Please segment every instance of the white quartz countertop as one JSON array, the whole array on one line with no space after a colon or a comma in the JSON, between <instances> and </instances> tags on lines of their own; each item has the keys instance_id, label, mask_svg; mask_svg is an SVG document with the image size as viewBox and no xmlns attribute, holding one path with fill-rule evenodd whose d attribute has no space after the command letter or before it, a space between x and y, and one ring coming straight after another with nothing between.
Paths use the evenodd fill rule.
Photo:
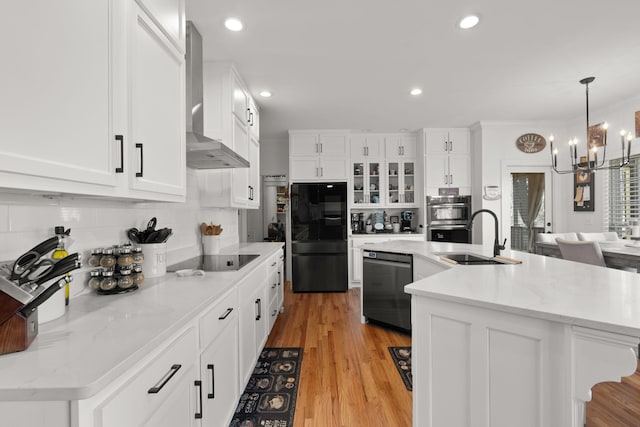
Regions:
<instances>
[{"instance_id":1,"label":"white quartz countertop","mask_svg":"<svg viewBox=\"0 0 640 427\"><path fill-rule=\"evenodd\" d=\"M554 321L640 337L640 274L568 261L560 259L514 251L502 251L503 256L523 260L522 264L504 265L452 265L439 260L438 252L466 252L492 256L491 246L409 241L393 241L382 244L366 244L363 249L412 254L449 268L441 272L408 285L404 289L410 294L457 302Z\"/></svg>"},{"instance_id":2,"label":"white quartz countertop","mask_svg":"<svg viewBox=\"0 0 640 427\"><path fill-rule=\"evenodd\" d=\"M262 257L252 261L239 271L205 273L204 277L176 277L174 272L160 278L147 279L138 290L129 294L102 296L92 293L73 298L66 314L59 319L40 325L39 334L27 350L0 356L0 400L70 400L83 399L94 395L164 341L194 320L196 316L231 289L243 277L252 271L282 247L282 243L249 243L222 249L220 254L258 254Z\"/></svg>"}]
</instances>

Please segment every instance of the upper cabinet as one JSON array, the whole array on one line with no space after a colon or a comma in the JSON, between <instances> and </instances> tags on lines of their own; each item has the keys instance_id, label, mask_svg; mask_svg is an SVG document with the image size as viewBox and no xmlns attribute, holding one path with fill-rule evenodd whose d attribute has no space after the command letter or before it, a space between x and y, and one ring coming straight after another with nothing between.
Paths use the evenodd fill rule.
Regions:
<instances>
[{"instance_id":1,"label":"upper cabinet","mask_svg":"<svg viewBox=\"0 0 640 427\"><path fill-rule=\"evenodd\" d=\"M289 173L291 181L338 180L348 180L349 137L347 133L341 132L290 131L289 144Z\"/></svg>"},{"instance_id":2,"label":"upper cabinet","mask_svg":"<svg viewBox=\"0 0 640 427\"><path fill-rule=\"evenodd\" d=\"M5 7L5 12L14 18L0 30L6 41L20 34L20 43L9 43L2 54L13 61L11 67L0 68L0 176L3 187L40 191L172 201L183 201L186 187L184 131L184 37L171 40L160 19L148 12L158 12L179 27L184 27L184 0L153 2L174 6L172 14L159 7L143 10L134 2L102 0L89 3L66 0L51 2L41 0L27 4L16 1ZM25 22L31 22L28 32L20 26ZM40 13L32 14L35 7Z\"/></svg>"},{"instance_id":3,"label":"upper cabinet","mask_svg":"<svg viewBox=\"0 0 640 427\"><path fill-rule=\"evenodd\" d=\"M259 160L260 156L259 131L259 111L240 75L230 62L204 62L204 91L203 95L204 109L204 132L206 136L219 140L251 163L249 168L243 168L212 170L196 170L200 187L201 205L205 207L227 207L257 209L260 205L260 175Z\"/></svg>"},{"instance_id":4,"label":"upper cabinet","mask_svg":"<svg viewBox=\"0 0 640 427\"><path fill-rule=\"evenodd\" d=\"M384 155L383 146L383 137L378 135L365 134L363 135L351 135L350 142L350 151L352 160L356 159L370 158L377 159Z\"/></svg>"},{"instance_id":5,"label":"upper cabinet","mask_svg":"<svg viewBox=\"0 0 640 427\"><path fill-rule=\"evenodd\" d=\"M385 137L385 155L387 159L394 158L415 158L417 155L417 137L413 134L402 134L398 135L389 135Z\"/></svg>"},{"instance_id":6,"label":"upper cabinet","mask_svg":"<svg viewBox=\"0 0 640 427\"><path fill-rule=\"evenodd\" d=\"M426 129L424 133L425 139L425 185L427 195L437 195L439 187L458 187L460 194L471 194L470 151L470 131L464 127L454 129Z\"/></svg>"}]
</instances>

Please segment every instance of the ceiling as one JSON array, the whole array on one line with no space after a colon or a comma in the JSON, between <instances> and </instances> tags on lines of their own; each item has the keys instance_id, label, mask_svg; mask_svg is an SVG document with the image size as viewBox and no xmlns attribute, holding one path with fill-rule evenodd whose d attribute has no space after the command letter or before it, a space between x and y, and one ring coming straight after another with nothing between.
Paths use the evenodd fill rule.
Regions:
<instances>
[{"instance_id":1,"label":"ceiling","mask_svg":"<svg viewBox=\"0 0 640 427\"><path fill-rule=\"evenodd\" d=\"M519 0L327 0L319 1L279 0L187 0L187 18L193 21L203 36L205 60L233 61L259 106L261 115L261 140L287 140L287 129L364 129L378 131L413 130L424 127L465 127L482 120L499 121L523 120L544 121L569 120L584 114L584 87L577 82L583 77L597 76L590 88L590 104L593 109L640 95L640 1L636 0ZM464 31L457 28L457 20L469 13L479 14L482 20L476 28ZM232 15L244 21L245 30L235 33L226 30L222 22ZM413 86L422 88L423 94L413 98L408 92ZM262 98L257 94L265 88L273 92L272 98Z\"/></svg>"}]
</instances>

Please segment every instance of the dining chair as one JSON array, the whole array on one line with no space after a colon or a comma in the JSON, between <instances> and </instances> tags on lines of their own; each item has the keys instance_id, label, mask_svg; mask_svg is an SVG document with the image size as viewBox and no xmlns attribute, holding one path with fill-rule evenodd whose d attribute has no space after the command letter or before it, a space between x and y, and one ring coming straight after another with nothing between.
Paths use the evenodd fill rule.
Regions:
<instances>
[{"instance_id":1,"label":"dining chair","mask_svg":"<svg viewBox=\"0 0 640 427\"><path fill-rule=\"evenodd\" d=\"M599 266L606 267L603 255L600 247L598 243L594 241L571 241L558 238L556 240L563 259L578 262Z\"/></svg>"},{"instance_id":2,"label":"dining chair","mask_svg":"<svg viewBox=\"0 0 640 427\"><path fill-rule=\"evenodd\" d=\"M572 231L568 233L541 233L537 234L536 238L536 242L541 243L550 243L555 244L557 238L565 240L574 241L578 241L578 235Z\"/></svg>"},{"instance_id":3,"label":"dining chair","mask_svg":"<svg viewBox=\"0 0 640 427\"><path fill-rule=\"evenodd\" d=\"M615 241L620 240L616 232L600 232L586 233L578 232L577 234L579 241L595 241L599 242L606 241Z\"/></svg>"}]
</instances>

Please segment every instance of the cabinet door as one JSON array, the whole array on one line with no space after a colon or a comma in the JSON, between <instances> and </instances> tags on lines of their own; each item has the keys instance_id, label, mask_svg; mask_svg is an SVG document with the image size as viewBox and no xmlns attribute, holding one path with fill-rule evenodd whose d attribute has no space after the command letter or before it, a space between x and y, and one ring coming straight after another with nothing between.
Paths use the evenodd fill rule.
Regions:
<instances>
[{"instance_id":1,"label":"cabinet door","mask_svg":"<svg viewBox=\"0 0 640 427\"><path fill-rule=\"evenodd\" d=\"M235 409L239 395L238 382L239 373L238 368L238 328L234 318L221 333L201 354L200 377L202 384L202 397L203 401L202 412L203 426L228 426ZM173 424L177 427L182 424Z\"/></svg>"},{"instance_id":2,"label":"cabinet door","mask_svg":"<svg viewBox=\"0 0 640 427\"><path fill-rule=\"evenodd\" d=\"M173 427L178 426L195 427L199 425L196 415L201 410L199 401L201 390L194 383L193 378L198 377L194 367L192 366L181 379L177 382L165 401L153 414L148 420L141 425L145 427ZM198 398L198 403L193 401ZM123 426L121 424L113 427Z\"/></svg>"},{"instance_id":3,"label":"cabinet door","mask_svg":"<svg viewBox=\"0 0 640 427\"><path fill-rule=\"evenodd\" d=\"M410 135L405 135L400 138L400 151L402 156L408 158L412 158L416 157L417 153L417 140L416 136Z\"/></svg>"},{"instance_id":4,"label":"cabinet door","mask_svg":"<svg viewBox=\"0 0 640 427\"><path fill-rule=\"evenodd\" d=\"M291 158L290 163L290 174L292 180L314 180L318 179L319 175L319 163L317 157L313 156L314 157L297 157Z\"/></svg>"},{"instance_id":5,"label":"cabinet door","mask_svg":"<svg viewBox=\"0 0 640 427\"><path fill-rule=\"evenodd\" d=\"M259 208L261 199L260 192L261 187L260 164L260 145L257 139L251 137L249 148L249 157L250 167L248 171L249 173L249 198L247 208Z\"/></svg>"},{"instance_id":6,"label":"cabinet door","mask_svg":"<svg viewBox=\"0 0 640 427\"><path fill-rule=\"evenodd\" d=\"M59 181L50 182L51 190L73 192L70 181L111 186L116 184L115 168L120 164L119 146L113 133L123 133L121 129L114 131L110 122L112 93L114 89L112 79L115 56L110 58L111 32L122 30L113 26L121 23L120 16L111 17L111 0L101 0L90 2L64 0L53 2L41 0L33 2L4 2L3 13L7 18L0 29L0 36L4 41L2 54L6 62L0 69L0 170L16 174L14 179L3 179L1 186L40 189L33 181L33 177L44 177Z\"/></svg>"},{"instance_id":7,"label":"cabinet door","mask_svg":"<svg viewBox=\"0 0 640 427\"><path fill-rule=\"evenodd\" d=\"M347 135L342 135L320 134L319 141L320 144L319 149L319 155L340 156L348 156L347 143L348 139Z\"/></svg>"},{"instance_id":8,"label":"cabinet door","mask_svg":"<svg viewBox=\"0 0 640 427\"><path fill-rule=\"evenodd\" d=\"M459 128L457 129L450 129L448 133L449 139L449 154L470 154L470 133L468 129L464 128Z\"/></svg>"},{"instance_id":9,"label":"cabinet door","mask_svg":"<svg viewBox=\"0 0 640 427\"><path fill-rule=\"evenodd\" d=\"M336 158L323 156L319 164L320 170L319 176L323 179L337 180L338 179L346 180L348 176L347 169L348 161L346 157Z\"/></svg>"},{"instance_id":10,"label":"cabinet door","mask_svg":"<svg viewBox=\"0 0 640 427\"><path fill-rule=\"evenodd\" d=\"M387 189L387 203L391 205L399 204L401 203L402 189L402 163L399 161L387 162L387 172L388 176L387 178L388 182Z\"/></svg>"},{"instance_id":11,"label":"cabinet door","mask_svg":"<svg viewBox=\"0 0 640 427\"><path fill-rule=\"evenodd\" d=\"M352 250L352 281L361 282L362 278L362 249L358 247L354 247Z\"/></svg>"},{"instance_id":12,"label":"cabinet door","mask_svg":"<svg viewBox=\"0 0 640 427\"><path fill-rule=\"evenodd\" d=\"M401 154L401 139L400 135L390 135L385 137L385 156L388 158L398 158Z\"/></svg>"},{"instance_id":13,"label":"cabinet door","mask_svg":"<svg viewBox=\"0 0 640 427\"><path fill-rule=\"evenodd\" d=\"M401 167L399 171L401 174L400 201L403 204L409 205L415 203L415 171L416 166L415 162L411 161L405 161L401 163Z\"/></svg>"},{"instance_id":14,"label":"cabinet door","mask_svg":"<svg viewBox=\"0 0 640 427\"><path fill-rule=\"evenodd\" d=\"M280 252L277 269L278 268L277 274L278 276L278 294L277 298L278 302L277 306L281 313L284 311L284 289L285 285L284 266L284 254Z\"/></svg>"},{"instance_id":15,"label":"cabinet door","mask_svg":"<svg viewBox=\"0 0 640 427\"><path fill-rule=\"evenodd\" d=\"M350 149L351 157L368 157L377 158L382 155L380 137L376 135L352 135L350 139Z\"/></svg>"},{"instance_id":16,"label":"cabinet door","mask_svg":"<svg viewBox=\"0 0 640 427\"><path fill-rule=\"evenodd\" d=\"M270 304L269 293L271 281L265 278L258 295L256 307L257 308L256 323L256 334L255 338L256 358L266 343L267 338L270 331L269 328L269 310Z\"/></svg>"},{"instance_id":17,"label":"cabinet door","mask_svg":"<svg viewBox=\"0 0 640 427\"><path fill-rule=\"evenodd\" d=\"M250 130L250 134L254 137L259 140L259 130L260 122L259 111L253 99L249 97L249 116L248 123Z\"/></svg>"},{"instance_id":18,"label":"cabinet door","mask_svg":"<svg viewBox=\"0 0 640 427\"><path fill-rule=\"evenodd\" d=\"M467 155L461 155L457 156L451 155L449 158L449 184L458 187L468 187L471 185L470 178L470 157Z\"/></svg>"},{"instance_id":19,"label":"cabinet door","mask_svg":"<svg viewBox=\"0 0 640 427\"><path fill-rule=\"evenodd\" d=\"M138 0L138 2L144 5L159 24L161 28L167 35L178 49L184 52L184 48L186 36L185 21L185 0Z\"/></svg>"},{"instance_id":20,"label":"cabinet door","mask_svg":"<svg viewBox=\"0 0 640 427\"><path fill-rule=\"evenodd\" d=\"M428 155L430 156L426 156L426 171L425 175L426 179L426 187L443 187L448 185L449 181L448 160L448 156Z\"/></svg>"},{"instance_id":21,"label":"cabinet door","mask_svg":"<svg viewBox=\"0 0 640 427\"><path fill-rule=\"evenodd\" d=\"M249 107L247 94L241 82L239 77L232 71L232 81L233 103L233 107L232 112L241 123L245 126L249 123L249 113L248 109Z\"/></svg>"},{"instance_id":22,"label":"cabinet door","mask_svg":"<svg viewBox=\"0 0 640 427\"><path fill-rule=\"evenodd\" d=\"M425 142L426 146L425 151L426 154L442 155L443 154L448 153L449 149L448 130L444 129L435 128L433 129L426 129L425 134Z\"/></svg>"},{"instance_id":23,"label":"cabinet door","mask_svg":"<svg viewBox=\"0 0 640 427\"><path fill-rule=\"evenodd\" d=\"M289 151L289 156L316 156L319 152L319 134L310 134L302 133L300 134L293 134L290 136Z\"/></svg>"},{"instance_id":24,"label":"cabinet door","mask_svg":"<svg viewBox=\"0 0 640 427\"><path fill-rule=\"evenodd\" d=\"M185 93L184 66L184 55L177 50L142 9L136 3L131 43L130 72L131 140L131 156L134 166L131 176L133 189L177 195L185 195L186 165L184 114Z\"/></svg>"},{"instance_id":25,"label":"cabinet door","mask_svg":"<svg viewBox=\"0 0 640 427\"><path fill-rule=\"evenodd\" d=\"M242 301L241 300L239 315L239 369L240 373L239 377L239 390L243 390L246 383L253 370L254 365L257 358L256 339L257 330L258 302L259 297L255 295Z\"/></svg>"}]
</instances>

